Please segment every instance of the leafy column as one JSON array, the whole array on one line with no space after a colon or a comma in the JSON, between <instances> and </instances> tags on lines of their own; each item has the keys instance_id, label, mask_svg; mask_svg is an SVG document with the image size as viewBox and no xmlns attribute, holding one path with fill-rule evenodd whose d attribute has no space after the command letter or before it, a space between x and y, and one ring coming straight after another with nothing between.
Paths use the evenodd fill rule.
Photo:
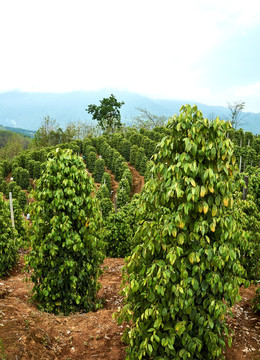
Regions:
<instances>
[{"instance_id":1,"label":"leafy column","mask_svg":"<svg viewBox=\"0 0 260 360\"><path fill-rule=\"evenodd\" d=\"M211 359L220 358L225 344L225 336L229 333L223 317L238 298L238 290L244 271L239 261L239 251L236 245L243 240L239 226L232 215L233 203L233 194L236 189L236 183L233 176L234 168L233 145L226 135L230 125L224 121L217 120L209 122L196 107L182 106L180 114L170 119L167 125L170 135L163 138L159 146L159 153L154 157L156 164L152 169L152 179L145 185L137 212L137 221L140 225L137 230L134 240L136 246L125 267L125 286L126 304L118 320L131 320L132 326L126 331L125 338L129 346L126 359Z\"/></svg>"},{"instance_id":2,"label":"leafy column","mask_svg":"<svg viewBox=\"0 0 260 360\"><path fill-rule=\"evenodd\" d=\"M56 150L46 164L46 169L37 184L37 190L31 213L33 235L31 241L31 251L27 259L27 265L33 269L31 279L34 284L33 291L33 297L42 309L50 312L67 314L80 309L86 311L94 310L98 305L96 301L96 295L99 288L97 280L100 273L99 266L102 262L104 257L101 251L102 244L98 236L99 232L100 214L95 197L91 195L94 190L93 180L87 175L83 161L80 157L72 154L71 150Z\"/></svg>"},{"instance_id":3,"label":"leafy column","mask_svg":"<svg viewBox=\"0 0 260 360\"><path fill-rule=\"evenodd\" d=\"M18 248L17 243L15 240L15 236L17 236L17 232L13 230L11 222L10 211L7 202L3 200L3 196L0 192L0 278L8 274L9 270L11 270L17 262L18 258Z\"/></svg>"}]
</instances>

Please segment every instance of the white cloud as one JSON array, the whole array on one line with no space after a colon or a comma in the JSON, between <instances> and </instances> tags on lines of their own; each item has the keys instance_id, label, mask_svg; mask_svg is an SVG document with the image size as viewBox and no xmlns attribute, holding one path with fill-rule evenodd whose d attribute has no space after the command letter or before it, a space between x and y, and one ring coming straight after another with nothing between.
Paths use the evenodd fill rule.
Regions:
<instances>
[{"instance_id":1,"label":"white cloud","mask_svg":"<svg viewBox=\"0 0 260 360\"><path fill-rule=\"evenodd\" d=\"M0 3L0 14L1 52L0 65L1 91L20 88L25 91L55 91L88 90L106 87L116 87L160 97L199 99L196 101L214 101L217 96L211 88L212 84L203 84L200 80L205 70L200 66L200 62L209 52L227 42L239 33L240 35L259 22L260 10L260 2L234 0L186 0L179 2L168 0L134 0L130 1L114 0L64 0L46 1L24 0L11 0Z\"/></svg>"}]
</instances>

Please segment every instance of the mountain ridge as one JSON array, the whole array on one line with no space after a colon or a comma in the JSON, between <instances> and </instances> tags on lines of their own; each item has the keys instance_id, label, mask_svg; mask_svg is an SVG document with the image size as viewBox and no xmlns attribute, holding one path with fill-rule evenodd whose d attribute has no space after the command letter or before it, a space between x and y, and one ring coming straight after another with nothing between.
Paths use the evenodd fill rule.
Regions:
<instances>
[{"instance_id":1,"label":"mountain ridge","mask_svg":"<svg viewBox=\"0 0 260 360\"><path fill-rule=\"evenodd\" d=\"M181 106L187 103L193 105L195 101L163 99L155 99L135 93L113 89L103 89L95 91L78 91L62 93L33 93L17 91L4 92L0 93L0 123L5 127L12 127L35 131L40 127L43 119L47 116L56 120L61 127L65 127L70 122L75 122L79 121L84 122L91 123L91 116L85 110L89 104L99 104L99 100L113 93L119 101L125 102L121 109L122 122L130 126L134 119L139 113L138 108L142 108L158 116L162 115L169 117L179 112ZM216 116L227 119L230 114L230 110L222 106L213 106L195 102L205 117ZM260 113L242 112L246 115L245 124L241 127L246 131L250 131L256 134L260 134Z\"/></svg>"}]
</instances>

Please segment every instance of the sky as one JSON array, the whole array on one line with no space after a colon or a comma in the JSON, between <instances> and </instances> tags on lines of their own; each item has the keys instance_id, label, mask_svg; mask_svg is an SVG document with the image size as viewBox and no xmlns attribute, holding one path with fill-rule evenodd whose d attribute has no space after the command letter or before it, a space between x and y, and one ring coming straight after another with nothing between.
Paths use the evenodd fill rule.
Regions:
<instances>
[{"instance_id":1,"label":"sky","mask_svg":"<svg viewBox=\"0 0 260 360\"><path fill-rule=\"evenodd\" d=\"M154 98L189 100L210 105L223 105L239 101L245 101L245 111L260 112L260 0L184 0L180 1L170 0L16 0L0 0L0 92L16 90L27 92L64 92L110 88L134 92Z\"/></svg>"}]
</instances>

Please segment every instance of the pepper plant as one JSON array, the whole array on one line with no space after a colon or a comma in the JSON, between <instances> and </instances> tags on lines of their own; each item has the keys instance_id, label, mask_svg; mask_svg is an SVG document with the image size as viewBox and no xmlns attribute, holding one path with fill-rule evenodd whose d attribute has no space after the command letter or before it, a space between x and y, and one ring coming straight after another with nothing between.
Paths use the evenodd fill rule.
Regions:
<instances>
[{"instance_id":1,"label":"pepper plant","mask_svg":"<svg viewBox=\"0 0 260 360\"><path fill-rule=\"evenodd\" d=\"M139 224L133 240L135 247L125 266L124 276L126 304L119 315L119 321L128 320L131 324L125 333L125 339L128 344L126 359L151 359L155 360L190 359L221 359L227 335L230 344L229 330L225 322L225 316L228 310L239 298L238 292L244 272L239 260L240 253L237 245L239 241L243 241L243 234L231 211L233 207L233 194L236 189L236 183L233 177L235 159L233 155L233 144L226 134L230 127L228 123L217 119L212 122L205 118L197 108L186 105L181 108L180 114L170 119L167 125L170 134L163 138L158 147L159 152L154 157L156 163L151 170L152 178L146 183L142 193L136 216Z\"/></svg>"},{"instance_id":2,"label":"pepper plant","mask_svg":"<svg viewBox=\"0 0 260 360\"><path fill-rule=\"evenodd\" d=\"M10 212L7 202L3 200L3 196L0 192L0 278L8 274L11 269L16 265L18 258L18 244L15 238L17 236L17 232L12 228Z\"/></svg>"},{"instance_id":3,"label":"pepper plant","mask_svg":"<svg viewBox=\"0 0 260 360\"><path fill-rule=\"evenodd\" d=\"M36 201L32 205L30 213L32 222L31 251L27 258L27 264L32 270L31 279L34 284L33 291L33 298L40 308L49 312L66 314L80 310L89 311L94 310L100 305L96 300L96 295L100 286L97 281L100 274L100 265L104 258L102 251L102 242L99 236L99 231L101 215L96 198L91 195L94 191L94 185L93 181L86 171L82 158L72 154L72 150L64 150L56 149L49 158L44 172L37 183L37 190L34 195Z\"/></svg>"}]
</instances>

